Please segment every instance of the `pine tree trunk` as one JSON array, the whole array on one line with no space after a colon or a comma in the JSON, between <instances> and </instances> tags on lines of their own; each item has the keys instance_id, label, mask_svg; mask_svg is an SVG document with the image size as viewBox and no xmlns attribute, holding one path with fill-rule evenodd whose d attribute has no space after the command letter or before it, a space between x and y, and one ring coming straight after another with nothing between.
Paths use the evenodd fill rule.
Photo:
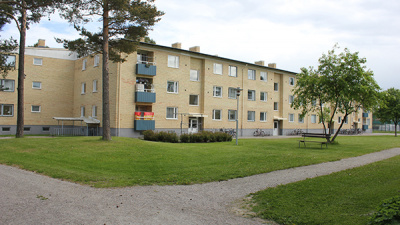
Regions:
<instances>
[{"instance_id":1,"label":"pine tree trunk","mask_svg":"<svg viewBox=\"0 0 400 225\"><path fill-rule=\"evenodd\" d=\"M19 53L18 76L18 92L17 115L17 123L16 138L23 138L24 136L24 81L25 77L24 68L25 44L26 38L26 24L27 18L26 9L21 9L20 40ZM22 4L25 5L25 3L23 0Z\"/></svg>"},{"instance_id":2,"label":"pine tree trunk","mask_svg":"<svg viewBox=\"0 0 400 225\"><path fill-rule=\"evenodd\" d=\"M109 141L111 140L110 123L110 115L109 92L109 42L109 30L108 26L109 16L108 2L104 0L103 23L103 61L102 82L103 90L102 94L103 100L103 140Z\"/></svg>"}]
</instances>

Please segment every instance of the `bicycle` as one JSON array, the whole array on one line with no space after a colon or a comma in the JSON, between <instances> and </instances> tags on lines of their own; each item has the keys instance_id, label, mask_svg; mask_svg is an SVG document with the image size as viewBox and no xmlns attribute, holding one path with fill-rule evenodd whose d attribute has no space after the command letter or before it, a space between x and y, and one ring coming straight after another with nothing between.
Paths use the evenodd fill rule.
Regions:
<instances>
[{"instance_id":1,"label":"bicycle","mask_svg":"<svg viewBox=\"0 0 400 225\"><path fill-rule=\"evenodd\" d=\"M253 136L263 136L261 137L265 136L265 132L262 130L258 128L257 128L255 132L254 130Z\"/></svg>"}]
</instances>

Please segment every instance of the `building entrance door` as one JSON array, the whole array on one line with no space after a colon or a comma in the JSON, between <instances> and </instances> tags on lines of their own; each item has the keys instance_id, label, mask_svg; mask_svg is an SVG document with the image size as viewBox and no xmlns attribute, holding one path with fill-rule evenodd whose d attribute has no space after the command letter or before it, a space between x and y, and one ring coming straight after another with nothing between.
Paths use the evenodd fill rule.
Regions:
<instances>
[{"instance_id":1,"label":"building entrance door","mask_svg":"<svg viewBox=\"0 0 400 225\"><path fill-rule=\"evenodd\" d=\"M196 133L198 132L198 128L199 122L198 118L189 118L189 127L188 132L191 133Z\"/></svg>"},{"instance_id":2,"label":"building entrance door","mask_svg":"<svg viewBox=\"0 0 400 225\"><path fill-rule=\"evenodd\" d=\"M279 121L274 121L274 122L273 136L278 136L279 132L278 133L279 129Z\"/></svg>"}]
</instances>

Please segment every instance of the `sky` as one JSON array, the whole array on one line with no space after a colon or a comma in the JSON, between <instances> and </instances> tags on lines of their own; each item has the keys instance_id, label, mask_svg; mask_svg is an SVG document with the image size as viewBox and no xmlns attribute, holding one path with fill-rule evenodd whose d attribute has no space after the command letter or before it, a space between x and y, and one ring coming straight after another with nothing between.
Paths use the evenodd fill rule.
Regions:
<instances>
[{"instance_id":1,"label":"sky","mask_svg":"<svg viewBox=\"0 0 400 225\"><path fill-rule=\"evenodd\" d=\"M188 49L194 46L199 46L202 53L209 54L251 63L262 60L267 63L276 63L279 69L295 72L299 72L301 67L318 66L318 59L330 50L337 44L342 48L347 48L352 52L359 52L359 56L367 59L366 67L374 72L374 78L383 90L393 87L400 90L400 0L392 0L264 0L156 0L155 4L158 9L165 12L160 22L155 25L149 35L157 44L167 46L177 42L182 43L182 49ZM74 28L57 15L52 15L50 22L46 17L39 23L31 26L27 33L27 45L34 45L38 39L44 39L49 47L63 47L55 42L54 37L69 39L74 39L79 37ZM7 26L0 32L1 38L12 36L18 40L19 35L14 23ZM99 29L97 24L91 24L91 29Z\"/></svg>"}]
</instances>

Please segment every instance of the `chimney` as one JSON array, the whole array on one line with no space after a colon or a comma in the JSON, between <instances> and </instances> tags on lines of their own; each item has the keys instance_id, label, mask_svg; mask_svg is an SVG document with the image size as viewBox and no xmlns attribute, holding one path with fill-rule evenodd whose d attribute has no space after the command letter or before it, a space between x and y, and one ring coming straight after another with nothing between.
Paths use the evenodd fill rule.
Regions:
<instances>
[{"instance_id":1,"label":"chimney","mask_svg":"<svg viewBox=\"0 0 400 225\"><path fill-rule=\"evenodd\" d=\"M145 42L145 37L140 37L139 42Z\"/></svg>"},{"instance_id":2,"label":"chimney","mask_svg":"<svg viewBox=\"0 0 400 225\"><path fill-rule=\"evenodd\" d=\"M45 48L46 47L45 43L45 39L39 39L38 42L38 46L37 47L41 48Z\"/></svg>"},{"instance_id":3,"label":"chimney","mask_svg":"<svg viewBox=\"0 0 400 225\"><path fill-rule=\"evenodd\" d=\"M172 47L175 48L181 49L181 43L179 42L172 44Z\"/></svg>"},{"instance_id":4,"label":"chimney","mask_svg":"<svg viewBox=\"0 0 400 225\"><path fill-rule=\"evenodd\" d=\"M268 67L275 68L276 68L276 63L270 63L269 62Z\"/></svg>"},{"instance_id":5,"label":"chimney","mask_svg":"<svg viewBox=\"0 0 400 225\"><path fill-rule=\"evenodd\" d=\"M189 48L189 51L198 52L200 52L200 46L196 46Z\"/></svg>"},{"instance_id":6,"label":"chimney","mask_svg":"<svg viewBox=\"0 0 400 225\"><path fill-rule=\"evenodd\" d=\"M261 60L260 61L256 61L255 64L257 65L264 66L265 64L265 62Z\"/></svg>"}]
</instances>

